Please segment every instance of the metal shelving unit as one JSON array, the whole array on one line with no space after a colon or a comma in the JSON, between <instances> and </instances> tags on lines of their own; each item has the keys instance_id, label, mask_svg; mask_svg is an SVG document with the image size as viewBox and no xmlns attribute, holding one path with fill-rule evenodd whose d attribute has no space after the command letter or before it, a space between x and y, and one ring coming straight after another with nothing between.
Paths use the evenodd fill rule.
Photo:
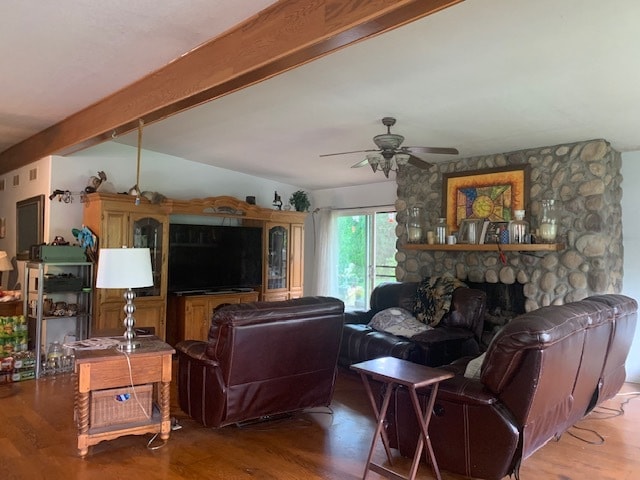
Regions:
<instances>
[{"instance_id":1,"label":"metal shelving unit","mask_svg":"<svg viewBox=\"0 0 640 480\"><path fill-rule=\"evenodd\" d=\"M88 338L92 315L93 301L93 262L50 262L28 261L25 265L24 283L23 290L24 312L29 324L29 345L35 352L36 360L36 378L40 378L42 362L42 356L45 351L46 341L46 323L52 322L63 319L75 318L75 335L78 340ZM64 301L67 305L72 304L78 306L75 314L54 315L44 309L46 299L50 299L54 303Z\"/></svg>"}]
</instances>

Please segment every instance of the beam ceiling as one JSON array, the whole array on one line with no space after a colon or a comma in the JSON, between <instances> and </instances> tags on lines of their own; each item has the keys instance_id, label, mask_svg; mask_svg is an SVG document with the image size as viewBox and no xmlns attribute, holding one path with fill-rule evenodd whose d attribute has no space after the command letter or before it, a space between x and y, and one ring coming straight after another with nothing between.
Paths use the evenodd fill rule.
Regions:
<instances>
[{"instance_id":1,"label":"beam ceiling","mask_svg":"<svg viewBox=\"0 0 640 480\"><path fill-rule=\"evenodd\" d=\"M286 0L274 4L231 30L191 51L149 75L0 153L0 174L16 169L51 154L66 154L83 149L135 129L140 119L148 124L247 87L323 56L346 46L396 28L458 3L464 0L384 0L374 1L348 0Z\"/></svg>"}]
</instances>

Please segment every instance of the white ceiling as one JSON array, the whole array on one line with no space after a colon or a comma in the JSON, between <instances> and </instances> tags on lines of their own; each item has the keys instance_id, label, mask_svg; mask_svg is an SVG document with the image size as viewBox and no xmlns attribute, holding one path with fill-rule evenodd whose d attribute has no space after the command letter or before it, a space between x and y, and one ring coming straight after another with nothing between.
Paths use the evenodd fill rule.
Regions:
<instances>
[{"instance_id":1,"label":"white ceiling","mask_svg":"<svg viewBox=\"0 0 640 480\"><path fill-rule=\"evenodd\" d=\"M603 137L620 151L640 150L640 3L636 0L469 0L396 30L348 48L254 86L145 127L143 148L315 190L381 181L385 177L366 168L349 169L364 157L360 154L320 158L319 154L374 148L371 137L385 131L379 120L386 115L399 119L392 131L406 136L405 145L456 147L466 157ZM129 1L60 0L56 2L4 0L0 3L0 54L3 58L0 80L0 151L154 70L271 3L267 0ZM135 145L137 137L134 132L115 141ZM427 156L430 161L449 160L459 157Z\"/></svg>"}]
</instances>

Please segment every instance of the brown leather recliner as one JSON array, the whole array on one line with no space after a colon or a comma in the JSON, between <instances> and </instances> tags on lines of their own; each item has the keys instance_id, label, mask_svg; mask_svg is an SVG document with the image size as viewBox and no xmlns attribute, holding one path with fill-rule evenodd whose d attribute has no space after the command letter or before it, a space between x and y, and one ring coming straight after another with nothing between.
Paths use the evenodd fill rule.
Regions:
<instances>
[{"instance_id":1,"label":"brown leather recliner","mask_svg":"<svg viewBox=\"0 0 640 480\"><path fill-rule=\"evenodd\" d=\"M207 427L220 427L231 424L318 406L328 406L332 398L336 374L338 352L342 333L344 304L338 299L327 297L304 297L299 299L276 302L253 302L226 306L213 313L208 342L187 340L175 345L178 356L178 392L180 409Z\"/></svg>"},{"instance_id":2,"label":"brown leather recliner","mask_svg":"<svg viewBox=\"0 0 640 480\"><path fill-rule=\"evenodd\" d=\"M638 302L626 296L609 294L596 296L564 305L544 307L517 317L499 331L490 344L480 370L479 378L463 377L467 361L444 367L459 374L440 384L429 431L436 457L441 469L476 478L497 480L511 474L518 476L520 463L550 440L558 437L601 402L615 395L624 381L626 360L635 328ZM407 456L413 455L419 432L406 390L396 389L387 418L387 431L391 445ZM425 396L419 394L424 409Z\"/></svg>"}]
</instances>

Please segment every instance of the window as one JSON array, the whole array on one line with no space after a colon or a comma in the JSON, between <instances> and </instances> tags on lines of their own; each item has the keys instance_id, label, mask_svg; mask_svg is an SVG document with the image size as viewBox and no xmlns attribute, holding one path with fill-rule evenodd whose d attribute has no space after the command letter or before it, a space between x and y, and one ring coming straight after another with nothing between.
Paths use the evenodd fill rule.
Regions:
<instances>
[{"instance_id":1,"label":"window","mask_svg":"<svg viewBox=\"0 0 640 480\"><path fill-rule=\"evenodd\" d=\"M379 210L335 211L334 239L337 258L336 285L337 296L343 300L347 310L360 310L367 309L371 292L376 285L384 282L395 281L396 256L396 212L388 208Z\"/></svg>"}]
</instances>

